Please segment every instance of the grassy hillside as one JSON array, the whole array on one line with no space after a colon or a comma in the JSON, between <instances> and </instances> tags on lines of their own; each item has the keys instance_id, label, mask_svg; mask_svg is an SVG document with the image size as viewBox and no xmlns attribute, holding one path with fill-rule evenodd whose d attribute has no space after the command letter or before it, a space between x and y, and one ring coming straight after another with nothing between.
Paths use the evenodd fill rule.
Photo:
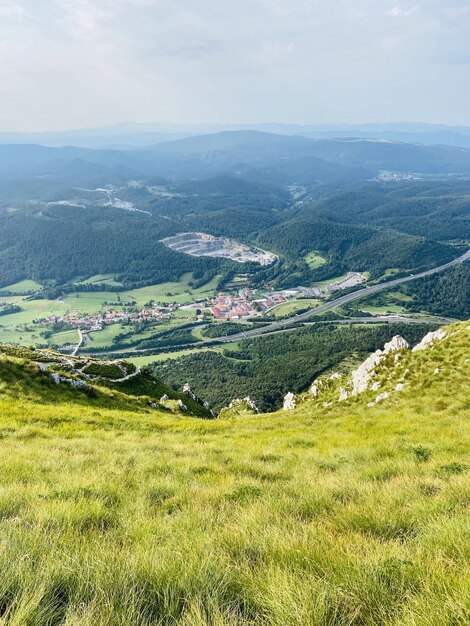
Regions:
<instances>
[{"instance_id":1,"label":"grassy hillside","mask_svg":"<svg viewBox=\"0 0 470 626\"><path fill-rule=\"evenodd\" d=\"M370 393L326 407L321 399L304 401L297 410L228 420L203 421L167 414L79 405L67 398L48 405L32 397L12 397L1 372L0 415L0 621L1 625L148 626L156 624L296 626L302 624L333 626L464 626L470 622L470 531L468 509L470 501L470 414L468 374L470 335L467 322L450 328L445 339L422 351L402 356L408 370L405 390L368 409ZM395 362L391 359L389 379L395 378ZM380 373L386 386L387 370Z\"/></svg>"}]
</instances>

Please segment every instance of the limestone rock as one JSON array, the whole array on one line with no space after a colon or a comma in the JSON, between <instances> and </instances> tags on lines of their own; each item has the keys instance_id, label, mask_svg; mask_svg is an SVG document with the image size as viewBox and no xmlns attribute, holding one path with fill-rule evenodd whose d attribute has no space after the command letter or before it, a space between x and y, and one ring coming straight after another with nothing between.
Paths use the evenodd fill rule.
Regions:
<instances>
[{"instance_id":1,"label":"limestone rock","mask_svg":"<svg viewBox=\"0 0 470 626\"><path fill-rule=\"evenodd\" d=\"M389 397L390 397L390 392L383 392L376 397L375 402L376 403L377 403L381 402Z\"/></svg>"},{"instance_id":2,"label":"limestone rock","mask_svg":"<svg viewBox=\"0 0 470 626\"><path fill-rule=\"evenodd\" d=\"M398 383L395 388L396 391L399 392L403 391L405 389L405 385L402 383Z\"/></svg>"},{"instance_id":3,"label":"limestone rock","mask_svg":"<svg viewBox=\"0 0 470 626\"><path fill-rule=\"evenodd\" d=\"M340 402L346 400L349 396L349 394L347 390L343 388L340 389L339 400Z\"/></svg>"},{"instance_id":4,"label":"limestone rock","mask_svg":"<svg viewBox=\"0 0 470 626\"><path fill-rule=\"evenodd\" d=\"M377 391L380 387L380 382L377 381L372 384L371 389L373 391Z\"/></svg>"},{"instance_id":5,"label":"limestone rock","mask_svg":"<svg viewBox=\"0 0 470 626\"><path fill-rule=\"evenodd\" d=\"M181 399L178 399L178 403L177 401L178 407L181 411L186 412L188 410L186 405L185 405Z\"/></svg>"},{"instance_id":6,"label":"limestone rock","mask_svg":"<svg viewBox=\"0 0 470 626\"><path fill-rule=\"evenodd\" d=\"M437 341L440 341L446 337L446 331L442 329L438 329L438 330L430 332L413 348L412 352L415 352L423 350L427 348Z\"/></svg>"},{"instance_id":7,"label":"limestone rock","mask_svg":"<svg viewBox=\"0 0 470 626\"><path fill-rule=\"evenodd\" d=\"M59 385L61 382L61 378L59 374L57 373L52 373L51 376L51 378L55 384Z\"/></svg>"},{"instance_id":8,"label":"limestone rock","mask_svg":"<svg viewBox=\"0 0 470 626\"><path fill-rule=\"evenodd\" d=\"M229 405L229 409L236 408L244 408L245 411L250 410L254 412L258 413L259 411L255 403L250 396L248 396L242 399L237 398L231 401Z\"/></svg>"},{"instance_id":9,"label":"limestone rock","mask_svg":"<svg viewBox=\"0 0 470 626\"><path fill-rule=\"evenodd\" d=\"M169 400L169 396L166 394L164 394L160 399L159 401L161 405L162 404L163 404Z\"/></svg>"},{"instance_id":10,"label":"limestone rock","mask_svg":"<svg viewBox=\"0 0 470 626\"><path fill-rule=\"evenodd\" d=\"M184 393L190 397L193 401L197 401L197 398L193 391L191 389L189 384L187 382L183 387L183 393Z\"/></svg>"},{"instance_id":11,"label":"limestone rock","mask_svg":"<svg viewBox=\"0 0 470 626\"><path fill-rule=\"evenodd\" d=\"M386 355L410 348L408 343L402 336L396 335L390 342L386 343L383 350L378 350L367 358L352 374L353 391L351 395L356 395L365 391L369 388L369 384L375 373L377 367L384 359Z\"/></svg>"},{"instance_id":12,"label":"limestone rock","mask_svg":"<svg viewBox=\"0 0 470 626\"><path fill-rule=\"evenodd\" d=\"M409 349L410 345L402 336L397 335L392 338L392 340L384 345L383 353L386 354L393 352L397 352L405 349Z\"/></svg>"},{"instance_id":13,"label":"limestone rock","mask_svg":"<svg viewBox=\"0 0 470 626\"><path fill-rule=\"evenodd\" d=\"M294 393L290 392L289 392L285 395L283 405L283 410L292 410L296 408L297 402L297 397Z\"/></svg>"}]
</instances>

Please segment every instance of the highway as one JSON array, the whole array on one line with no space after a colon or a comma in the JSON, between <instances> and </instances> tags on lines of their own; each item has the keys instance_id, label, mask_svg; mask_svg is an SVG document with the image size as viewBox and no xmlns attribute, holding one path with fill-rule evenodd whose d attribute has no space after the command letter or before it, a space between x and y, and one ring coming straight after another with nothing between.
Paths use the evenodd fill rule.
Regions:
<instances>
[{"instance_id":1,"label":"highway","mask_svg":"<svg viewBox=\"0 0 470 626\"><path fill-rule=\"evenodd\" d=\"M229 343L287 328L292 325L304 321L317 314L322 313L342 305L372 294L386 290L396 286L417 280L421 278L442 272L453 266L463 263L470 259L470 249L465 254L441 266L415 274L366 287L345 295L304 312L285 319L270 323L265 326L226 337L214 338L199 343L200 347L204 343ZM377 322L377 318L368 318L373 319Z\"/></svg>"},{"instance_id":2,"label":"highway","mask_svg":"<svg viewBox=\"0 0 470 626\"><path fill-rule=\"evenodd\" d=\"M325 303L300 314L296 314L288 318L267 324L261 327L228 336L204 339L193 344L184 344L183 350L202 348L205 346L230 343L262 335L266 335L293 330L295 324L305 322L318 313L322 313L371 294L383 291L393 287L444 271L455 265L461 264L470 259L470 249L465 254L441 266L419 273L366 287L339 297L332 301ZM340 324L361 323L367 324L378 323L449 323L453 321L443 318L438 319L405 317L397 315L360 317L335 320L331 320L332 323ZM125 350L121 349L104 353L89 354L92 356L110 356L114 353L123 354ZM127 358L142 353L148 353L148 349L129 351ZM312 323L323 323L321 321L312 320Z\"/></svg>"}]
</instances>

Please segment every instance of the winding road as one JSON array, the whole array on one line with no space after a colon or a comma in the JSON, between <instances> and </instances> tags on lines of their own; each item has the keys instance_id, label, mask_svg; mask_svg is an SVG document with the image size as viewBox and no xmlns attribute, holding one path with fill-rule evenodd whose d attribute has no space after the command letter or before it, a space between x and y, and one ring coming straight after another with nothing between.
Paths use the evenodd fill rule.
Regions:
<instances>
[{"instance_id":1,"label":"winding road","mask_svg":"<svg viewBox=\"0 0 470 626\"><path fill-rule=\"evenodd\" d=\"M342 305L372 294L383 291L395 286L414 281L421 278L442 272L453 266L463 263L470 259L470 249L465 254L441 266L415 274L370 286L358 290L347 294L318 306L307 311L282 320L270 323L265 326L226 337L214 338L210 340L198 343L203 346L203 343L229 343L233 342L283 329L299 322L302 322L319 313L325 312ZM376 321L378 318L370 318Z\"/></svg>"},{"instance_id":2,"label":"winding road","mask_svg":"<svg viewBox=\"0 0 470 626\"><path fill-rule=\"evenodd\" d=\"M322 313L366 296L403 284L445 271L451 267L470 260L470 249L465 254L441 266L415 274L366 287L339 297L302 313L274 322L269 323L261 327L228 336L204 339L193 344L185 344L183 349L203 348L203 346L230 343L257 336L289 331L295 329L294 325L300 322L304 322L318 313ZM338 324L358 323L391 323L395 322L414 323L428 323L435 322L440 323L440 319L413 318L396 315L390 316L359 317L331 321ZM149 352L147 350L137 350L132 351L132 355ZM442 323L449 323L453 320L441 318ZM121 349L114 351L120 354L126 352ZM90 356L100 356L100 354L90 354ZM107 352L108 356L114 352Z\"/></svg>"}]
</instances>

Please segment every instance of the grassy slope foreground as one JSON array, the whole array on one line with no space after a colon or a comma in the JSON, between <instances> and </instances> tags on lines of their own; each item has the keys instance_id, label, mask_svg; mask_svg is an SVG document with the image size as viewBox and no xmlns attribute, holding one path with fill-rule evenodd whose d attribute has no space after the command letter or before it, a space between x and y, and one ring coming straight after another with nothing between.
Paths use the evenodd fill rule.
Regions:
<instances>
[{"instance_id":1,"label":"grassy slope foreground","mask_svg":"<svg viewBox=\"0 0 470 626\"><path fill-rule=\"evenodd\" d=\"M320 398L303 402L296 410L273 414L208 421L154 411L148 412L123 404L114 409L74 400L82 392L72 389L50 402L23 389L24 377L15 386L4 372L20 365L10 362L2 369L0 393L0 621L1 626L121 626L180 625L347 626L464 626L470 622L470 390L468 380L470 333L465 323L451 327L446 338L431 348L404 356L407 368L405 390L368 409L372 392L326 407Z\"/></svg>"}]
</instances>

